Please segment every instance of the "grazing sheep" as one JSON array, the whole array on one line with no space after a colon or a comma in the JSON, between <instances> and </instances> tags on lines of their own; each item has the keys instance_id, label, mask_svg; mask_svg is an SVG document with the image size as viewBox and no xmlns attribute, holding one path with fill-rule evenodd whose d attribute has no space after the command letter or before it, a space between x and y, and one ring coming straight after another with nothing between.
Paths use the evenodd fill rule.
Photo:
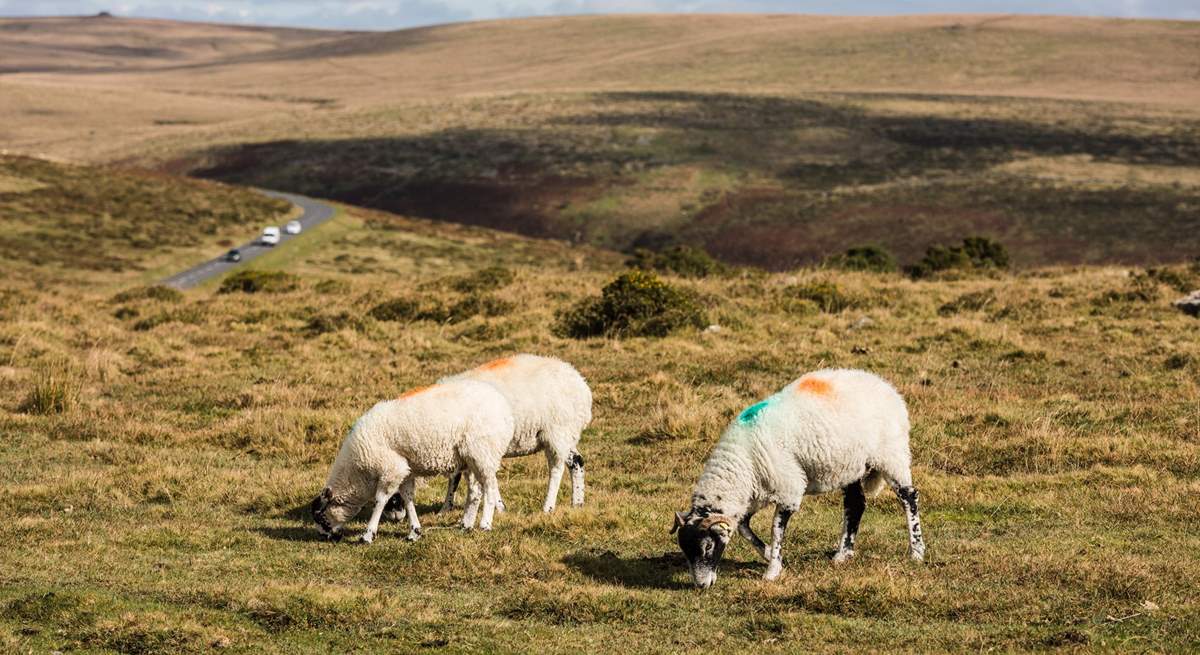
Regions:
<instances>
[{"instance_id":1,"label":"grazing sheep","mask_svg":"<svg viewBox=\"0 0 1200 655\"><path fill-rule=\"evenodd\" d=\"M875 495L886 481L898 496L907 516L911 559L922 561L924 550L917 504L918 496L911 480L908 415L903 399L887 382L868 372L852 370L821 370L804 375L769 398L744 410L728 427L709 458L693 492L691 511L676 513L674 527L695 584L703 589L715 582L717 566L735 528L768 563L765 579L774 580L782 570L781 550L787 523L806 494L818 494L841 489L844 493L844 531L833 561L841 563L853 556L855 538L868 495ZM776 506L770 547L751 530L750 519L756 511L772 503Z\"/></svg>"},{"instance_id":2,"label":"grazing sheep","mask_svg":"<svg viewBox=\"0 0 1200 655\"><path fill-rule=\"evenodd\" d=\"M591 421L592 394L583 377L570 365L558 359L527 354L521 354L491 361L464 373L445 378L441 382L469 379L487 383L495 387L508 400L513 412L516 426L504 457L517 457L544 451L549 468L549 484L543 507L543 512L552 512L555 508L564 468L570 468L572 483L572 505L579 506L584 502L584 462L577 448L582 431ZM442 511L451 510L462 471L451 474ZM404 515L402 498L395 498L389 505L388 518L398 520ZM498 500L498 509L504 510L503 500Z\"/></svg>"},{"instance_id":3,"label":"grazing sheep","mask_svg":"<svg viewBox=\"0 0 1200 655\"><path fill-rule=\"evenodd\" d=\"M465 469L473 476L462 524L465 530L473 528L482 490L483 512L479 528L490 530L498 492L496 473L513 433L514 420L507 400L491 385L469 380L456 380L409 391L396 400L381 401L359 418L342 444L323 490L311 504L312 515L323 535L337 540L343 524L357 514L372 497L376 503L362 541L370 543L376 535L382 513L392 495L402 491L411 528L407 538L415 541L422 533L412 501L416 476L442 475Z\"/></svg>"}]
</instances>

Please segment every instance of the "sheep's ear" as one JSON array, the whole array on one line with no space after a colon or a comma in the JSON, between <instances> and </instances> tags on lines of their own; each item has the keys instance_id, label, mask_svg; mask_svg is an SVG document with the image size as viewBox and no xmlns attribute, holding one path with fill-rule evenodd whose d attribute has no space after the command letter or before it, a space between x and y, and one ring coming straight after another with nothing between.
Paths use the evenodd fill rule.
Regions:
<instances>
[{"instance_id":1,"label":"sheep's ear","mask_svg":"<svg viewBox=\"0 0 1200 655\"><path fill-rule=\"evenodd\" d=\"M330 502L332 498L332 491L330 487L325 487L312 503L313 510L323 510Z\"/></svg>"},{"instance_id":2,"label":"sheep's ear","mask_svg":"<svg viewBox=\"0 0 1200 655\"><path fill-rule=\"evenodd\" d=\"M681 512L675 512L675 519L672 527L669 534L673 534L679 530L686 522L687 517L685 513Z\"/></svg>"}]
</instances>

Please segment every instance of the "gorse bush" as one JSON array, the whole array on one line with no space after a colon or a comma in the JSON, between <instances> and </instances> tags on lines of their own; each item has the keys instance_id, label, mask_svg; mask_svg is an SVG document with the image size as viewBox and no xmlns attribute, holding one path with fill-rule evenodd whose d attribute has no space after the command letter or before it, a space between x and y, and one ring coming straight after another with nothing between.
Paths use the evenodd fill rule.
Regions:
<instances>
[{"instance_id":1,"label":"gorse bush","mask_svg":"<svg viewBox=\"0 0 1200 655\"><path fill-rule=\"evenodd\" d=\"M819 310L826 313L839 313L847 309L857 307L863 304L861 300L845 292L836 283L825 281L814 281L803 284L790 286L784 290L784 295L789 299L813 302Z\"/></svg>"},{"instance_id":2,"label":"gorse bush","mask_svg":"<svg viewBox=\"0 0 1200 655\"><path fill-rule=\"evenodd\" d=\"M885 273L896 271L898 267L893 256L881 246L867 245L850 248L843 254L830 257L826 262L827 266L848 270Z\"/></svg>"},{"instance_id":3,"label":"gorse bush","mask_svg":"<svg viewBox=\"0 0 1200 655\"><path fill-rule=\"evenodd\" d=\"M477 316L492 317L500 316L510 313L514 308L513 303L493 296L477 294L469 294L452 303L435 298L419 298L407 297L388 300L373 307L368 313L371 317L381 321L405 322L428 321L451 324L461 322Z\"/></svg>"},{"instance_id":4,"label":"gorse bush","mask_svg":"<svg viewBox=\"0 0 1200 655\"><path fill-rule=\"evenodd\" d=\"M1163 267L1151 267L1146 269L1143 275L1147 278L1170 287L1174 290L1184 294L1200 287L1200 270L1192 266L1184 267L1175 267L1165 266Z\"/></svg>"},{"instance_id":5,"label":"gorse bush","mask_svg":"<svg viewBox=\"0 0 1200 655\"><path fill-rule=\"evenodd\" d=\"M309 334L315 336L348 328L353 329L358 329L362 327L362 318L344 311L334 314L322 314L311 317L306 323L304 331Z\"/></svg>"},{"instance_id":6,"label":"gorse bush","mask_svg":"<svg viewBox=\"0 0 1200 655\"><path fill-rule=\"evenodd\" d=\"M231 293L235 292L250 293L282 293L294 290L298 287L299 279L294 275L280 271L269 271L248 270L235 273L224 279L218 293Z\"/></svg>"},{"instance_id":7,"label":"gorse bush","mask_svg":"<svg viewBox=\"0 0 1200 655\"><path fill-rule=\"evenodd\" d=\"M980 311L996 303L997 299L993 290L986 289L979 291L966 293L939 307L938 312L940 316L948 316L966 311Z\"/></svg>"},{"instance_id":8,"label":"gorse bush","mask_svg":"<svg viewBox=\"0 0 1200 655\"><path fill-rule=\"evenodd\" d=\"M230 275L224 279L219 289L221 294L238 292L247 293L281 293L295 290L298 286L299 279L291 274L279 271L244 270Z\"/></svg>"},{"instance_id":9,"label":"gorse bush","mask_svg":"<svg viewBox=\"0 0 1200 655\"><path fill-rule=\"evenodd\" d=\"M496 290L505 287L515 279L515 274L512 270L499 266L491 266L466 275L451 278L450 287L455 290L464 293L479 293Z\"/></svg>"},{"instance_id":10,"label":"gorse bush","mask_svg":"<svg viewBox=\"0 0 1200 655\"><path fill-rule=\"evenodd\" d=\"M573 338L585 338L599 336L622 337L663 337L677 330L689 327L700 328L707 324L707 319L694 294L667 284L652 273L640 269L623 273L603 288L601 296L585 299L569 309L559 312L553 331L558 336Z\"/></svg>"},{"instance_id":11,"label":"gorse bush","mask_svg":"<svg viewBox=\"0 0 1200 655\"><path fill-rule=\"evenodd\" d=\"M967 237L960 246L948 246L936 245L929 247L921 261L906 270L913 278L924 278L943 271L985 269L1003 269L1008 267L1009 261L1008 253L1002 244L984 237Z\"/></svg>"},{"instance_id":12,"label":"gorse bush","mask_svg":"<svg viewBox=\"0 0 1200 655\"><path fill-rule=\"evenodd\" d=\"M162 285L153 285L134 288L116 294L111 301L115 303L123 303L138 300L154 300L175 303L180 302L183 298L183 293L176 289Z\"/></svg>"},{"instance_id":13,"label":"gorse bush","mask_svg":"<svg viewBox=\"0 0 1200 655\"><path fill-rule=\"evenodd\" d=\"M676 245L657 252L643 248L636 249L631 257L626 263L627 267L648 271L654 271L692 278L700 278L723 273L727 270L723 264L713 258L705 250L685 245Z\"/></svg>"}]
</instances>

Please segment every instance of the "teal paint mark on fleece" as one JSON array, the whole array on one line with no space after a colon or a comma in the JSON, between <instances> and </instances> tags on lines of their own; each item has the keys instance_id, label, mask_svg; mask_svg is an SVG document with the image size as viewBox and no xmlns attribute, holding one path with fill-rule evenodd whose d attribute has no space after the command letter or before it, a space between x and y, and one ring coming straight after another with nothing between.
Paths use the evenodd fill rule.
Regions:
<instances>
[{"instance_id":1,"label":"teal paint mark on fleece","mask_svg":"<svg viewBox=\"0 0 1200 655\"><path fill-rule=\"evenodd\" d=\"M754 422L758 414L770 404L771 399L767 399L750 406L741 413L738 418L739 422L743 424L749 424Z\"/></svg>"}]
</instances>

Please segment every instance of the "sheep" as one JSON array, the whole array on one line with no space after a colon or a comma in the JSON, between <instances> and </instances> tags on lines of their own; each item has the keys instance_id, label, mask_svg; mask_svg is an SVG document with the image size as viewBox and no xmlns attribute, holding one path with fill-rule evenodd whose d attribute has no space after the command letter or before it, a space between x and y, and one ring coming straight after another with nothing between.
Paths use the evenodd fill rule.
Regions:
<instances>
[{"instance_id":1,"label":"sheep","mask_svg":"<svg viewBox=\"0 0 1200 655\"><path fill-rule=\"evenodd\" d=\"M903 399L888 382L866 371L825 369L805 374L774 395L745 409L727 428L711 454L694 489L689 513L677 512L671 533L678 532L678 543L685 556L695 585L705 589L713 584L722 555L735 528L768 563L764 579L775 580L782 571L781 549L788 521L806 495L843 489L844 529L833 562L842 563L854 556L854 543L867 496L876 494L887 482L899 498L907 516L910 558L921 562L925 551L918 511L918 495L911 478L908 413ZM751 530L750 521L755 512L773 502L776 507L772 530L772 543L768 546Z\"/></svg>"},{"instance_id":2,"label":"sheep","mask_svg":"<svg viewBox=\"0 0 1200 655\"><path fill-rule=\"evenodd\" d=\"M570 365L558 359L528 354L518 355L494 360L466 372L445 378L441 382L469 379L491 384L503 394L512 408L516 426L504 457L517 457L544 451L549 468L549 480L543 510L548 513L554 511L565 467L571 470L573 507L584 503L584 460L577 450L583 429L591 422L592 394L584 378ZM451 473L442 512L451 510L462 471ZM395 498L389 505L388 518L399 521L403 516L404 498ZM500 498L497 507L502 512L505 506Z\"/></svg>"},{"instance_id":3,"label":"sheep","mask_svg":"<svg viewBox=\"0 0 1200 655\"><path fill-rule=\"evenodd\" d=\"M421 529L412 500L416 477L451 473L465 468L473 475L462 525L467 531L474 527L482 489L483 511L478 527L489 531L499 491L495 476L514 430L514 419L507 401L492 385L470 380L455 380L415 389L393 400L379 402L358 419L342 443L323 490L311 503L311 513L322 535L333 540L340 539L343 524L357 514L373 496L376 505L361 540L368 544L374 540L385 505L398 490L405 499L411 529L406 539L414 541L421 537Z\"/></svg>"}]
</instances>

